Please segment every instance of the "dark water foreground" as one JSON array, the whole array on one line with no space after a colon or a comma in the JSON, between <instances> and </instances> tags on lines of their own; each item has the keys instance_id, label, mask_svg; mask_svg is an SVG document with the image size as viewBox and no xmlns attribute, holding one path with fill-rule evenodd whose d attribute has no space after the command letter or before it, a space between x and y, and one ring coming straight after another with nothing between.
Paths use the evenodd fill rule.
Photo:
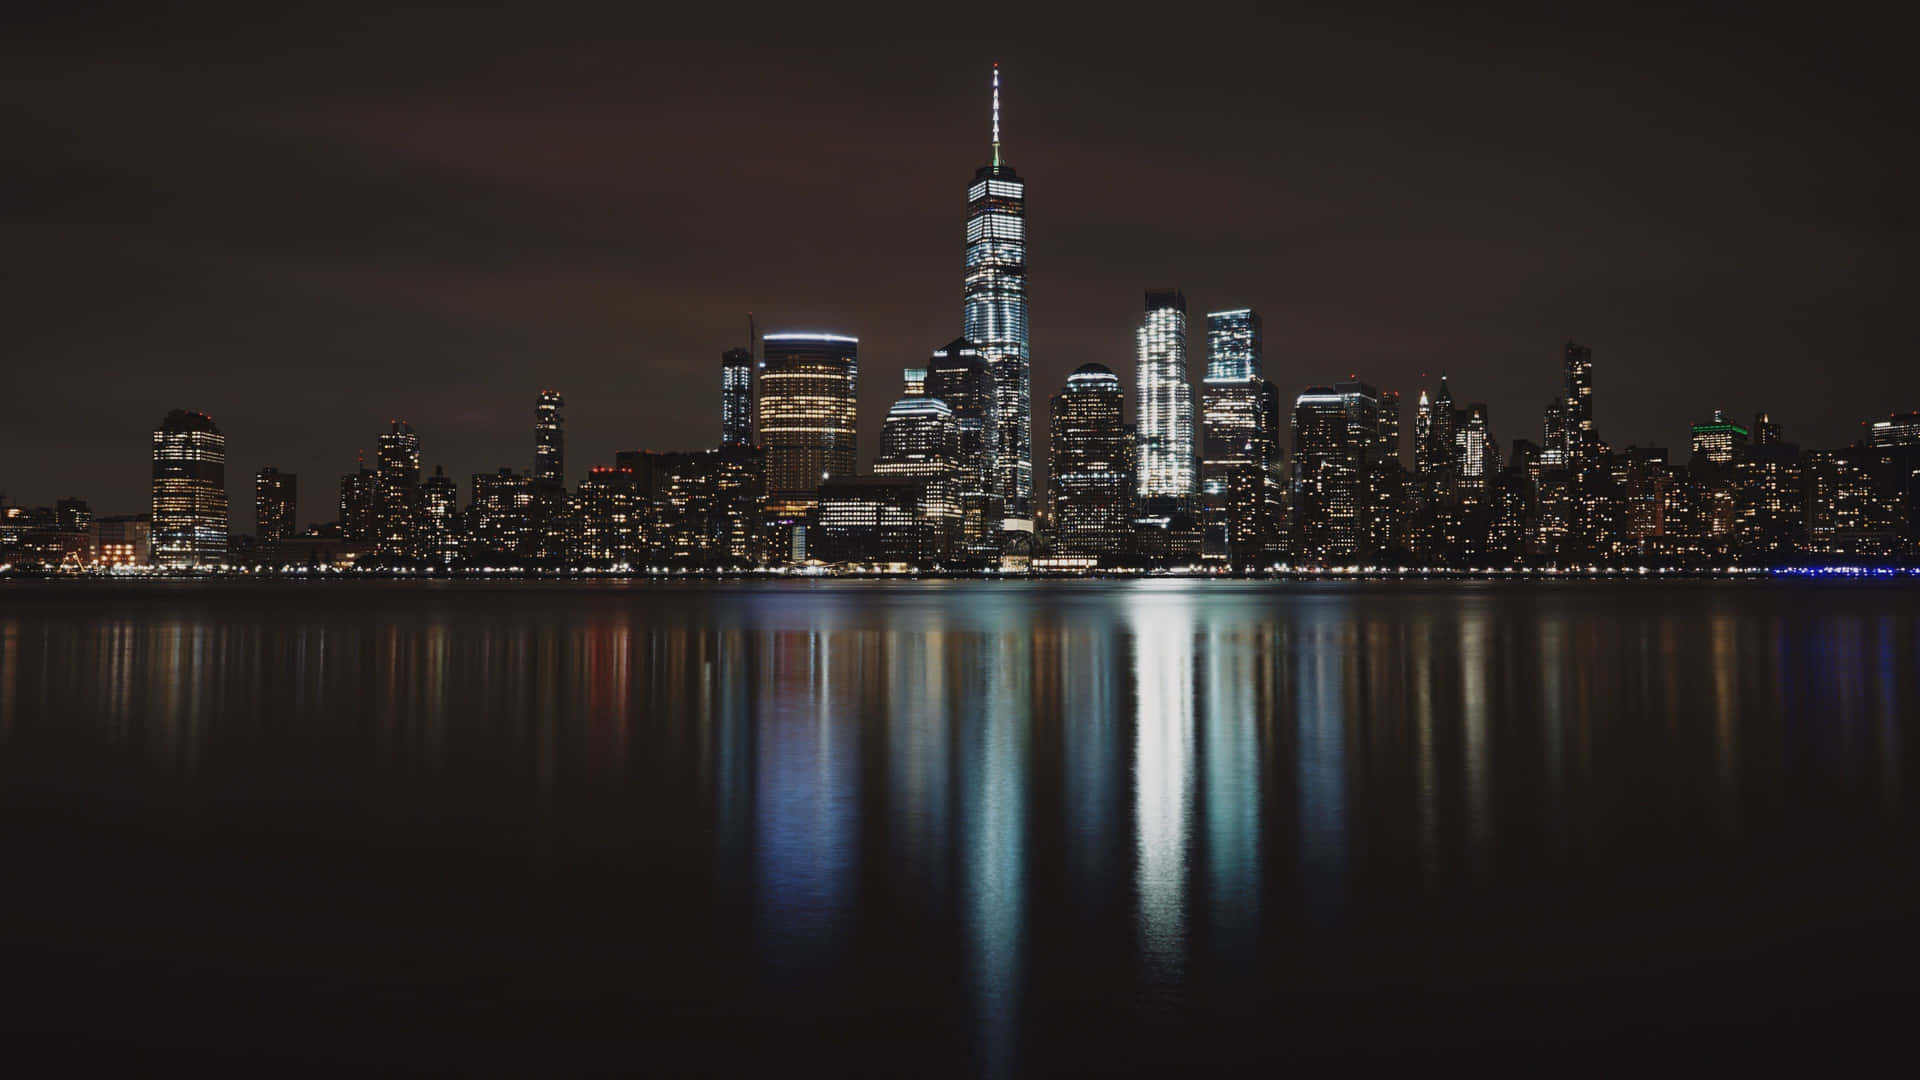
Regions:
<instances>
[{"instance_id":1,"label":"dark water foreground","mask_svg":"<svg viewBox=\"0 0 1920 1080\"><path fill-rule=\"evenodd\" d=\"M1908 1059L1920 942L1914 771L1920 691L1920 587L1876 584L1305 585L1144 581L1117 583L740 584L691 588L539 585L14 585L0 589L0 956L7 1053L228 1071L792 1071L819 1064L883 1073L1161 1071L1194 1067L1495 1064L1533 1070L1768 1063L1855 1067L1890 1049Z\"/></svg>"}]
</instances>

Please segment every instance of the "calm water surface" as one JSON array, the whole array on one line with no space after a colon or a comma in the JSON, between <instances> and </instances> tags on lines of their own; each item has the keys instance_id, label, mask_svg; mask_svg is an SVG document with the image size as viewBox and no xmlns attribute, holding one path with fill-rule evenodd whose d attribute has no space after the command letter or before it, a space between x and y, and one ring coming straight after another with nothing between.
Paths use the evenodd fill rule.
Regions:
<instances>
[{"instance_id":1,"label":"calm water surface","mask_svg":"<svg viewBox=\"0 0 1920 1080\"><path fill-rule=\"evenodd\" d=\"M1102 584L861 583L700 586L100 584L0 586L0 932L15 1036L64 1054L258 1068L745 1070L823 1062L889 1073L1119 1072L1195 1063L1497 1060L1514 1064L1863 1057L1907 1026L1915 960L1915 716L1920 713L1920 589L1879 585L1285 585L1146 581Z\"/></svg>"}]
</instances>

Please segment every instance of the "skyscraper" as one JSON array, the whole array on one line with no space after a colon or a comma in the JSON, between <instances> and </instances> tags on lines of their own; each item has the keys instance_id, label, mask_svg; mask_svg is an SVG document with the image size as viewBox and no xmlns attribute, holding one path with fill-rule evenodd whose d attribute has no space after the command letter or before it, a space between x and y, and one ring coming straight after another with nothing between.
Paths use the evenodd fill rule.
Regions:
<instances>
[{"instance_id":1,"label":"skyscraper","mask_svg":"<svg viewBox=\"0 0 1920 1080\"><path fill-rule=\"evenodd\" d=\"M362 451L355 472L342 475L340 482L339 509L339 523L341 539L351 541L365 542L374 540L377 532L377 474L366 465Z\"/></svg>"},{"instance_id":2,"label":"skyscraper","mask_svg":"<svg viewBox=\"0 0 1920 1080\"><path fill-rule=\"evenodd\" d=\"M1024 181L1001 159L999 73L996 63L992 83L992 162L978 169L969 187L966 232L963 334L987 361L992 372L998 445L995 459L996 491L1003 501L1008 529L1031 530L1033 487Z\"/></svg>"},{"instance_id":3,"label":"skyscraper","mask_svg":"<svg viewBox=\"0 0 1920 1080\"><path fill-rule=\"evenodd\" d=\"M536 408L534 481L537 487L546 490L564 490L564 437L562 409L565 403L561 394L553 390L541 390Z\"/></svg>"},{"instance_id":4,"label":"skyscraper","mask_svg":"<svg viewBox=\"0 0 1920 1080\"><path fill-rule=\"evenodd\" d=\"M436 466L435 473L421 485L419 523L422 531L419 540L419 554L433 561L447 565L458 560L460 550L459 519L457 485L453 478L446 475L443 466Z\"/></svg>"},{"instance_id":5,"label":"skyscraper","mask_svg":"<svg viewBox=\"0 0 1920 1080\"><path fill-rule=\"evenodd\" d=\"M417 554L415 542L417 529L417 493L420 481L420 462L419 439L407 421L395 419L390 425L390 431L379 437L375 499L376 549L380 554L398 557L411 557Z\"/></svg>"},{"instance_id":6,"label":"skyscraper","mask_svg":"<svg viewBox=\"0 0 1920 1080\"><path fill-rule=\"evenodd\" d=\"M1089 362L1071 373L1064 389L1050 399L1050 448L1049 471L1054 552L1068 555L1121 555L1127 548L1134 483L1129 468L1121 379L1105 366Z\"/></svg>"},{"instance_id":7,"label":"skyscraper","mask_svg":"<svg viewBox=\"0 0 1920 1080\"><path fill-rule=\"evenodd\" d=\"M155 564L165 567L189 567L221 564L226 559L228 544L228 501L224 486L225 440L217 424L205 413L177 409L170 412L153 434L151 550Z\"/></svg>"},{"instance_id":8,"label":"skyscraper","mask_svg":"<svg viewBox=\"0 0 1920 1080\"><path fill-rule=\"evenodd\" d=\"M1208 383L1245 381L1262 377L1262 323L1260 317L1249 308L1207 314L1208 358L1205 378Z\"/></svg>"},{"instance_id":9,"label":"skyscraper","mask_svg":"<svg viewBox=\"0 0 1920 1080\"><path fill-rule=\"evenodd\" d=\"M1294 517L1302 559L1339 562L1359 556L1365 544L1360 511L1362 488L1369 463L1379 452L1379 393L1369 384L1352 382L1310 388L1297 397L1292 417ZM1450 396L1445 413L1451 418Z\"/></svg>"},{"instance_id":10,"label":"skyscraper","mask_svg":"<svg viewBox=\"0 0 1920 1080\"><path fill-rule=\"evenodd\" d=\"M1149 290L1145 296L1145 318L1137 333L1138 426L1137 431L1137 490L1141 500L1164 496L1186 501L1195 489L1195 452L1193 398L1186 368L1186 301L1178 290Z\"/></svg>"},{"instance_id":11,"label":"skyscraper","mask_svg":"<svg viewBox=\"0 0 1920 1080\"><path fill-rule=\"evenodd\" d=\"M753 443L753 407L752 378L753 354L750 348L732 348L723 352L721 367L721 446L745 446Z\"/></svg>"},{"instance_id":12,"label":"skyscraper","mask_svg":"<svg viewBox=\"0 0 1920 1080\"><path fill-rule=\"evenodd\" d=\"M1202 388L1199 478L1205 557L1221 559L1248 557L1278 521L1284 479L1280 476L1279 399L1277 388L1262 375L1261 321L1250 309L1209 313L1207 374Z\"/></svg>"},{"instance_id":13,"label":"skyscraper","mask_svg":"<svg viewBox=\"0 0 1920 1080\"><path fill-rule=\"evenodd\" d=\"M873 473L879 476L917 480L921 486L917 513L928 526L929 555L944 556L953 551L960 534L961 508L957 482L959 475L959 433L953 410L944 400L910 390L914 380L909 379L909 392L893 405L884 423Z\"/></svg>"},{"instance_id":14,"label":"skyscraper","mask_svg":"<svg viewBox=\"0 0 1920 1080\"><path fill-rule=\"evenodd\" d=\"M1748 445L1749 433L1747 429L1733 421L1724 411L1716 410L1708 422L1691 425L1693 455L1717 466L1729 466L1742 456Z\"/></svg>"},{"instance_id":15,"label":"skyscraper","mask_svg":"<svg viewBox=\"0 0 1920 1080\"><path fill-rule=\"evenodd\" d=\"M825 479L854 476L857 468L857 432L858 338L839 335L812 333L778 333L765 335L759 398L761 438L767 450L767 488L771 513L803 511L814 503L818 485Z\"/></svg>"},{"instance_id":16,"label":"skyscraper","mask_svg":"<svg viewBox=\"0 0 1920 1080\"><path fill-rule=\"evenodd\" d=\"M1591 350L1568 340L1564 352L1565 394L1565 435L1567 442L1567 464L1577 472L1595 466L1598 458L1599 436L1594 423L1593 392L1593 366Z\"/></svg>"},{"instance_id":17,"label":"skyscraper","mask_svg":"<svg viewBox=\"0 0 1920 1080\"><path fill-rule=\"evenodd\" d=\"M259 543L264 544L291 537L296 532L297 500L297 476L269 466L261 469L256 476L256 536Z\"/></svg>"},{"instance_id":18,"label":"skyscraper","mask_svg":"<svg viewBox=\"0 0 1920 1080\"><path fill-rule=\"evenodd\" d=\"M959 472L957 480L962 518L962 542L969 555L982 558L998 555L1004 504L997 494L996 450L998 446L996 404L993 376L989 363L972 343L963 337L932 351L924 384L925 395L945 401L953 411L958 440Z\"/></svg>"}]
</instances>

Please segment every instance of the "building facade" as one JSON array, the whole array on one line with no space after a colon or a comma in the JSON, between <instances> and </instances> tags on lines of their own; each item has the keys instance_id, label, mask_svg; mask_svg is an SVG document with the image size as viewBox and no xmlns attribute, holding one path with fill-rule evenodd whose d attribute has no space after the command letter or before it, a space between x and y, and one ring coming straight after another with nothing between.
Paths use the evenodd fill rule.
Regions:
<instances>
[{"instance_id":1,"label":"building facade","mask_svg":"<svg viewBox=\"0 0 1920 1080\"><path fill-rule=\"evenodd\" d=\"M839 335L802 333L777 333L764 336L759 400L759 431L766 453L769 512L801 514L815 505L818 486L825 480L855 475L857 467L858 338Z\"/></svg>"},{"instance_id":2,"label":"building facade","mask_svg":"<svg viewBox=\"0 0 1920 1080\"><path fill-rule=\"evenodd\" d=\"M420 444L418 436L406 420L393 420L389 432L380 435L376 469L375 500L375 549L379 554L391 557L410 558L416 556L416 535L418 528L418 492L421 476Z\"/></svg>"},{"instance_id":3,"label":"building facade","mask_svg":"<svg viewBox=\"0 0 1920 1080\"><path fill-rule=\"evenodd\" d=\"M1025 183L1003 159L1000 132L999 69L995 65L992 86L992 163L977 169L968 188L963 299L963 337L977 348L991 370L997 440L995 490L1003 505L1007 528L1029 532L1032 528L1033 484Z\"/></svg>"},{"instance_id":4,"label":"building facade","mask_svg":"<svg viewBox=\"0 0 1920 1080\"><path fill-rule=\"evenodd\" d=\"M735 348L723 351L721 359L721 446L747 446L753 444L753 354L750 348Z\"/></svg>"},{"instance_id":5,"label":"building facade","mask_svg":"<svg viewBox=\"0 0 1920 1080\"><path fill-rule=\"evenodd\" d=\"M289 538L295 534L298 503L297 474L279 472L277 468L269 466L261 469L256 476L256 537L259 543L265 544Z\"/></svg>"},{"instance_id":6,"label":"building facade","mask_svg":"<svg viewBox=\"0 0 1920 1080\"><path fill-rule=\"evenodd\" d=\"M1073 371L1064 388L1050 399L1050 472L1052 553L1117 558L1129 548L1135 481L1131 474L1121 379L1106 366L1089 363Z\"/></svg>"},{"instance_id":7,"label":"building facade","mask_svg":"<svg viewBox=\"0 0 1920 1080\"><path fill-rule=\"evenodd\" d=\"M1178 290L1150 290L1145 295L1145 319L1137 332L1137 494L1142 501L1163 496L1184 503L1191 499L1195 489L1196 471L1193 397L1186 369L1187 312L1185 298Z\"/></svg>"},{"instance_id":8,"label":"building facade","mask_svg":"<svg viewBox=\"0 0 1920 1080\"><path fill-rule=\"evenodd\" d=\"M153 433L152 466L151 552L155 564L164 567L191 567L217 565L227 560L229 519L225 477L225 438L211 417L197 411L173 410Z\"/></svg>"}]
</instances>

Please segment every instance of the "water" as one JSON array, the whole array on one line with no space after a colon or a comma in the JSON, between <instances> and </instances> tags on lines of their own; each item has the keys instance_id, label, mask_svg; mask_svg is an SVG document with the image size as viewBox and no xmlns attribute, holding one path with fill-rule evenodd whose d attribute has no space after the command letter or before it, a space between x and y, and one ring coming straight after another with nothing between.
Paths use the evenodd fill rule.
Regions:
<instances>
[{"instance_id":1,"label":"water","mask_svg":"<svg viewBox=\"0 0 1920 1080\"><path fill-rule=\"evenodd\" d=\"M223 1068L743 1070L817 1063L883 1073L1145 1072L1196 1065L1598 1061L1861 1060L1904 1029L1916 945L1912 775L1920 685L1920 590L1901 585L814 583L699 586L16 584L0 589L0 924L12 1045L147 1063L175 1054Z\"/></svg>"}]
</instances>

